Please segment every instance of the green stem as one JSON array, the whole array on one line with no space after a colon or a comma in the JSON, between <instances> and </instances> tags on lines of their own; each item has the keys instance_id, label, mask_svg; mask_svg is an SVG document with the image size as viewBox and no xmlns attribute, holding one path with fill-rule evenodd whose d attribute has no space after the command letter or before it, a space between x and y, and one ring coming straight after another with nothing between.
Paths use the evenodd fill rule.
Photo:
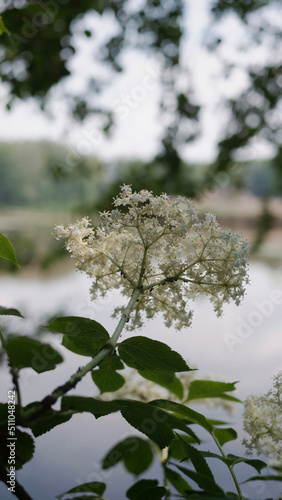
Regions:
<instances>
[{"instance_id":1,"label":"green stem","mask_svg":"<svg viewBox=\"0 0 282 500\"><path fill-rule=\"evenodd\" d=\"M21 407L22 409L21 400L21 395L19 386L18 375L18 370L11 365L10 361L8 361L8 364L10 368L10 372L12 376L12 380L17 394L17 401L19 408L20 414L21 412ZM6 341L2 332L0 330L0 339L4 350L7 351L7 345Z\"/></svg>"},{"instance_id":2,"label":"green stem","mask_svg":"<svg viewBox=\"0 0 282 500\"><path fill-rule=\"evenodd\" d=\"M233 466L227 464L227 468L228 467L233 479L235 485L238 493L239 497L240 500L244 500L238 481L233 469ZM212 431L212 436L217 446L220 451L222 456L225 458L227 458L223 450L223 449L214 433Z\"/></svg>"},{"instance_id":3,"label":"green stem","mask_svg":"<svg viewBox=\"0 0 282 500\"><path fill-rule=\"evenodd\" d=\"M62 396L72 389L76 387L77 383L89 372L99 365L108 355L113 354L116 344L125 324L128 320L131 312L139 296L143 290L140 288L135 289L129 302L123 313L121 318L112 336L107 344L82 368L81 368L74 374L70 378L66 383L58 387L49 395L36 405L25 411L24 418L30 420L38 417L48 409Z\"/></svg>"},{"instance_id":4,"label":"green stem","mask_svg":"<svg viewBox=\"0 0 282 500\"><path fill-rule=\"evenodd\" d=\"M143 290L142 288L139 288L135 289L129 302L123 313L121 318L113 334L108 343L108 345L111 345L114 349L116 345L118 340L118 339L125 324L128 320L131 312L135 304Z\"/></svg>"}]
</instances>

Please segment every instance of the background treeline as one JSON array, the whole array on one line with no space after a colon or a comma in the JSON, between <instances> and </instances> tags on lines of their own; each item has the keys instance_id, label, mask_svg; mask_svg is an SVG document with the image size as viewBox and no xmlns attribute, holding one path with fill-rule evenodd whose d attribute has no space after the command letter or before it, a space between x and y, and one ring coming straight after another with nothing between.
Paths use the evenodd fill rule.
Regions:
<instances>
[{"instance_id":1,"label":"background treeline","mask_svg":"<svg viewBox=\"0 0 282 500\"><path fill-rule=\"evenodd\" d=\"M194 198L200 197L204 190L214 187L233 187L246 190L258 197L281 196L282 192L281 180L269 166L268 161L242 163L236 175L227 179L221 176L211 175L209 165L190 165L183 163L177 171L167 171L166 165L161 162L154 161L150 163L139 161L117 161L111 164L106 164L94 157L75 156L65 147L55 143L41 142L0 143L0 208L7 207L22 207L73 210L102 210L109 207L113 197L117 194L119 186L124 183L132 184L135 190L146 188L152 189L156 194L164 192L179 194Z\"/></svg>"}]
</instances>

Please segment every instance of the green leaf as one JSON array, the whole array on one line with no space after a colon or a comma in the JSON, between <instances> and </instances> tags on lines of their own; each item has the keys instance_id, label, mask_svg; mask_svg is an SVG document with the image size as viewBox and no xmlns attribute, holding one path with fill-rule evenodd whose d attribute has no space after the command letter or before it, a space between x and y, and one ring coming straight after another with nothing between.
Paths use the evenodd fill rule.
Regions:
<instances>
[{"instance_id":1,"label":"green leaf","mask_svg":"<svg viewBox=\"0 0 282 500\"><path fill-rule=\"evenodd\" d=\"M264 462L260 460L256 459L249 459L244 457L240 457L230 454L229 454L225 457L222 456L214 453L202 451L203 456L210 458L216 458L220 460L224 463L229 466L234 466L237 464L241 463L245 463L256 469L259 473L263 468L267 466L268 465Z\"/></svg>"},{"instance_id":2,"label":"green leaf","mask_svg":"<svg viewBox=\"0 0 282 500\"><path fill-rule=\"evenodd\" d=\"M227 425L228 423L228 422L216 419L208 419L208 421L211 425L216 426L223 425Z\"/></svg>"},{"instance_id":3,"label":"green leaf","mask_svg":"<svg viewBox=\"0 0 282 500\"><path fill-rule=\"evenodd\" d=\"M94 495L96 496L82 495L83 496L79 495L80 496L77 496L69 498L65 498L64 500L107 500L99 496Z\"/></svg>"},{"instance_id":4,"label":"green leaf","mask_svg":"<svg viewBox=\"0 0 282 500\"><path fill-rule=\"evenodd\" d=\"M143 377L156 383L159 385L164 387L177 396L181 400L183 397L183 386L180 380L176 377L174 373L172 372L157 370L139 370L139 374Z\"/></svg>"},{"instance_id":5,"label":"green leaf","mask_svg":"<svg viewBox=\"0 0 282 500\"><path fill-rule=\"evenodd\" d=\"M64 360L59 353L54 348L49 345L27 337L21 336L23 337L10 337L6 339L6 344L5 348L8 356L13 367L19 369L27 367L31 367L38 373L52 370L60 363Z\"/></svg>"},{"instance_id":6,"label":"green leaf","mask_svg":"<svg viewBox=\"0 0 282 500\"><path fill-rule=\"evenodd\" d=\"M31 435L26 432L21 431L17 428L15 432L15 436L17 439L13 441L8 433L8 427L6 424L6 428L1 428L0 435L0 463L6 467L15 466L16 470L21 469L24 464L31 460L33 456L35 448L34 440ZM11 450L15 452L15 463L8 464L8 459L11 454ZM15 447L13 449L13 442Z\"/></svg>"},{"instance_id":7,"label":"green leaf","mask_svg":"<svg viewBox=\"0 0 282 500\"><path fill-rule=\"evenodd\" d=\"M191 487L185 480L182 476L175 471L167 467L164 468L165 472L165 475L168 481L174 486L177 491L183 495L185 495L188 490L189 492L192 488Z\"/></svg>"},{"instance_id":8,"label":"green leaf","mask_svg":"<svg viewBox=\"0 0 282 500\"><path fill-rule=\"evenodd\" d=\"M132 436L120 442L111 449L104 458L102 464L102 469L109 469L121 461L122 461L129 472L133 474L138 475L148 469L153 460L153 455L151 447L147 441L138 437Z\"/></svg>"},{"instance_id":9,"label":"green leaf","mask_svg":"<svg viewBox=\"0 0 282 500\"><path fill-rule=\"evenodd\" d=\"M180 430L184 432L190 436L193 440L193 442L198 442L196 443L200 444L200 441L198 437L195 433L190 427L191 423L190 421L184 418L174 414L171 414L167 412L166 415L166 421L171 428L174 429Z\"/></svg>"},{"instance_id":10,"label":"green leaf","mask_svg":"<svg viewBox=\"0 0 282 500\"><path fill-rule=\"evenodd\" d=\"M218 440L220 444L221 445L225 444L225 443L236 439L237 438L237 434L235 430L231 428L227 428L219 429L221 428L217 428L214 430L214 434Z\"/></svg>"},{"instance_id":11,"label":"green leaf","mask_svg":"<svg viewBox=\"0 0 282 500\"><path fill-rule=\"evenodd\" d=\"M178 436L180 440L184 450L187 455L185 459L189 459L192 463L196 471L200 474L202 474L209 478L210 480L214 482L214 478L212 473L204 457L201 452L181 438L180 434L179 436Z\"/></svg>"},{"instance_id":12,"label":"green leaf","mask_svg":"<svg viewBox=\"0 0 282 500\"><path fill-rule=\"evenodd\" d=\"M159 481L155 480L147 480L143 479L134 484L132 487L127 490L126 495L130 500L160 500L166 493L166 488L157 486Z\"/></svg>"},{"instance_id":13,"label":"green leaf","mask_svg":"<svg viewBox=\"0 0 282 500\"><path fill-rule=\"evenodd\" d=\"M228 454L227 457L227 459L234 460L234 465L241 462L245 463L250 466L254 468L260 473L260 472L263 468L267 466L267 464L261 460L257 459L250 459L243 457L239 457L232 454Z\"/></svg>"},{"instance_id":14,"label":"green leaf","mask_svg":"<svg viewBox=\"0 0 282 500\"><path fill-rule=\"evenodd\" d=\"M187 430L187 426L185 421L167 413L158 407L154 406L150 403L145 403L136 401L124 400L102 401L94 398L90 398L75 396L65 396L62 400L62 411L72 410L74 413L81 412L88 412L93 414L97 418L117 411L121 411L121 413L130 425L144 434L150 439L155 442L162 448L169 445L174 438L173 428L184 430L184 432L192 432Z\"/></svg>"},{"instance_id":15,"label":"green leaf","mask_svg":"<svg viewBox=\"0 0 282 500\"><path fill-rule=\"evenodd\" d=\"M62 345L74 353L91 357L101 349L109 340L109 335L105 328L99 323L88 318L70 316L68 317L61 317L54 320L47 326L44 327L62 334L64 334L62 342Z\"/></svg>"},{"instance_id":16,"label":"green leaf","mask_svg":"<svg viewBox=\"0 0 282 500\"><path fill-rule=\"evenodd\" d=\"M148 403L126 400L128 401L120 401L121 407L121 412L126 421L136 429L143 433L162 448L168 446L175 436L170 425L166 422L169 416L164 412Z\"/></svg>"},{"instance_id":17,"label":"green leaf","mask_svg":"<svg viewBox=\"0 0 282 500\"><path fill-rule=\"evenodd\" d=\"M10 35L10 33L9 31L5 26L1 15L0 18L0 36L4 33L5 33L9 35Z\"/></svg>"},{"instance_id":18,"label":"green leaf","mask_svg":"<svg viewBox=\"0 0 282 500\"><path fill-rule=\"evenodd\" d=\"M262 475L258 476L253 476L248 479L242 482L244 483L252 481L277 481L282 482L282 475Z\"/></svg>"},{"instance_id":19,"label":"green leaf","mask_svg":"<svg viewBox=\"0 0 282 500\"><path fill-rule=\"evenodd\" d=\"M98 419L100 417L120 410L120 400L108 401L103 401L93 398L88 397L72 396L66 396L62 398L62 410L64 411L71 410L75 413L88 412L94 415L94 417Z\"/></svg>"},{"instance_id":20,"label":"green leaf","mask_svg":"<svg viewBox=\"0 0 282 500\"><path fill-rule=\"evenodd\" d=\"M88 493L98 493L96 494L101 495L105 492L106 487L105 483L101 482L89 482L80 485L69 490L61 494L56 496L57 499L60 500L64 495L72 493L81 493L79 492ZM87 496L83 498L97 498L95 497L90 497Z\"/></svg>"},{"instance_id":21,"label":"green leaf","mask_svg":"<svg viewBox=\"0 0 282 500\"><path fill-rule=\"evenodd\" d=\"M181 404L172 401L164 400L155 400L149 403L160 407L168 411L171 411L179 415L183 415L193 423L197 423L198 424L205 429L211 434L213 430L213 427L207 420L203 415Z\"/></svg>"},{"instance_id":22,"label":"green leaf","mask_svg":"<svg viewBox=\"0 0 282 500\"><path fill-rule=\"evenodd\" d=\"M212 479L204 474L190 470L180 466L176 467L183 473L194 481L201 488L206 492L210 494L214 494L218 496L224 496L224 492L223 491L215 482L213 478ZM189 495L189 498L194 498L191 496Z\"/></svg>"},{"instance_id":23,"label":"green leaf","mask_svg":"<svg viewBox=\"0 0 282 500\"><path fill-rule=\"evenodd\" d=\"M179 436L176 436L169 446L169 457L172 458L179 460L182 460L185 456L184 452L183 447L178 437ZM197 440L188 435L181 435L182 439L189 443L199 443L199 440Z\"/></svg>"},{"instance_id":24,"label":"green leaf","mask_svg":"<svg viewBox=\"0 0 282 500\"><path fill-rule=\"evenodd\" d=\"M10 261L16 265L18 267L20 267L17 261L14 248L13 246L7 237L5 237L1 232L0 235L0 257L1 257ZM3 22L1 16L0 17L0 36L3 32L3 26L5 32L9 33L5 28L3 24Z\"/></svg>"},{"instance_id":25,"label":"green leaf","mask_svg":"<svg viewBox=\"0 0 282 500\"><path fill-rule=\"evenodd\" d=\"M29 425L35 437L40 436L48 432L55 427L70 420L73 414L66 415L59 411L56 411L52 409L47 409L49 410L45 410L44 415L42 418L39 417ZM24 410L27 410L34 406L35 406L39 403L31 403L24 408Z\"/></svg>"},{"instance_id":26,"label":"green leaf","mask_svg":"<svg viewBox=\"0 0 282 500\"><path fill-rule=\"evenodd\" d=\"M238 382L230 383L221 382L206 380L193 380L189 386L189 392L188 397L186 401L188 401L205 398L220 398L236 402L240 402L240 400L225 393L230 392L236 390L235 384Z\"/></svg>"},{"instance_id":27,"label":"green leaf","mask_svg":"<svg viewBox=\"0 0 282 500\"><path fill-rule=\"evenodd\" d=\"M23 318L22 314L16 309L12 308L8 308L0 306L0 315L10 315L14 316L21 317Z\"/></svg>"},{"instance_id":28,"label":"green leaf","mask_svg":"<svg viewBox=\"0 0 282 500\"><path fill-rule=\"evenodd\" d=\"M97 370L92 371L91 375L94 382L100 390L100 393L109 392L113 392L117 390L122 387L125 382L124 377L117 373L116 370L124 369L124 366L117 354L105 358Z\"/></svg>"},{"instance_id":29,"label":"green leaf","mask_svg":"<svg viewBox=\"0 0 282 500\"><path fill-rule=\"evenodd\" d=\"M174 351L164 343L140 336L136 336L125 340L121 343L118 344L118 348L120 356L127 365L138 370L159 370L175 372L186 371L190 371L190 369L180 354Z\"/></svg>"},{"instance_id":30,"label":"green leaf","mask_svg":"<svg viewBox=\"0 0 282 500\"><path fill-rule=\"evenodd\" d=\"M17 442L16 440L16 470L21 469L23 465L32 459L35 449L35 444L33 439L31 435L18 429L16 431Z\"/></svg>"},{"instance_id":31,"label":"green leaf","mask_svg":"<svg viewBox=\"0 0 282 500\"><path fill-rule=\"evenodd\" d=\"M193 490L193 492L189 492L184 498L188 500L234 500L238 500L238 495L228 492L227 491L226 495L223 493L219 495L217 494L215 495L203 492L204 491L197 491Z\"/></svg>"}]
</instances>

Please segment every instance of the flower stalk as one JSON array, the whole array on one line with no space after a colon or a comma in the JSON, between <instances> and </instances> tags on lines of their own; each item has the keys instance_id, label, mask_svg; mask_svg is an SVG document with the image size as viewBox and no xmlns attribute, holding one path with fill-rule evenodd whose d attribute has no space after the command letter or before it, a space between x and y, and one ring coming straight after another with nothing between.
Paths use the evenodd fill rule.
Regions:
<instances>
[{"instance_id":1,"label":"flower stalk","mask_svg":"<svg viewBox=\"0 0 282 500\"><path fill-rule=\"evenodd\" d=\"M239 498L240 500L244 500L241 489L240 488L239 483L233 469L233 466L226 463L228 464L226 464L230 472L232 477L239 496ZM217 438L214 433L213 431L211 434L223 458L227 458L225 453Z\"/></svg>"},{"instance_id":2,"label":"flower stalk","mask_svg":"<svg viewBox=\"0 0 282 500\"><path fill-rule=\"evenodd\" d=\"M63 396L72 389L75 388L78 383L86 374L90 372L96 367L108 356L114 353L116 345L124 326L128 320L138 298L143 290L139 288L134 291L130 300L122 315L112 336L107 344L83 367L79 369L76 373L71 376L69 380L62 385L58 387L49 395L42 400L34 407L32 407L25 411L23 415L25 421L29 421L37 418L54 404L55 404L58 399Z\"/></svg>"}]
</instances>

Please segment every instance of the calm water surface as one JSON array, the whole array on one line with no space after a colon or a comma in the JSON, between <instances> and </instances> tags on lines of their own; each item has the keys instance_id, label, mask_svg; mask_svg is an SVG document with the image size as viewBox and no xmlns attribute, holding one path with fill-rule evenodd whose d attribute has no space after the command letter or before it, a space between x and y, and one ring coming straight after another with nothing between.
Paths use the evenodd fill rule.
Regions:
<instances>
[{"instance_id":1,"label":"calm water surface","mask_svg":"<svg viewBox=\"0 0 282 500\"><path fill-rule=\"evenodd\" d=\"M179 332L165 327L161 317L155 317L139 333L164 342L183 355L191 367L197 367L200 373L209 372L227 377L228 381L239 381L237 395L241 400L251 393L267 392L271 385L271 377L282 369L282 267L271 268L261 263L253 263L250 267L251 284L247 287L247 294L241 306L225 305L223 318L217 319L211 305L204 298L190 304L194 314L192 328ZM67 423L38 438L34 457L16 476L35 500L52 500L60 493L82 482L103 481L109 484L104 496L112 500L125 500L125 491L135 480L119 465L107 471L100 471L100 462L111 446L125 437L138 434L118 415L110 415L98 420L87 414L76 415ZM48 280L1 277L0 282L0 305L19 308L25 315L26 319L4 318L2 322L13 332L28 335L34 331L34 325L47 324L47 318L55 314L84 316L100 321L111 333L117 322L109 316L114 307L123 300L118 293L111 294L105 300L92 303L89 299L90 280L78 273L72 273L66 276ZM65 361L54 371L38 375L30 369L22 370L21 382L24 404L43 397L60 383L65 381L77 368L87 362L87 358L70 353L60 346L60 336L48 334L43 338L59 349ZM209 416L228 420L238 431L240 439L237 444L226 445L226 453L244 453L244 449L240 444L243 434L241 427L242 406L238 405L233 418L219 410L209 410L204 406L194 407ZM267 487L262 483L242 486L243 493L255 500L277 497L281 490L276 483ZM89 374L72 393L94 397L98 393ZM7 390L12 387L6 366L2 365L0 395L3 402L7 401ZM227 470L216 467L215 473L220 482L232 490L232 483L229 478ZM162 479L160 469L156 461L151 469L143 476ZM0 500L11 500L15 497L9 493L4 485L0 483ZM238 468L242 482L253 470L242 471ZM203 448L212 450L206 441ZM124 333L122 339L130 335Z\"/></svg>"}]
</instances>

